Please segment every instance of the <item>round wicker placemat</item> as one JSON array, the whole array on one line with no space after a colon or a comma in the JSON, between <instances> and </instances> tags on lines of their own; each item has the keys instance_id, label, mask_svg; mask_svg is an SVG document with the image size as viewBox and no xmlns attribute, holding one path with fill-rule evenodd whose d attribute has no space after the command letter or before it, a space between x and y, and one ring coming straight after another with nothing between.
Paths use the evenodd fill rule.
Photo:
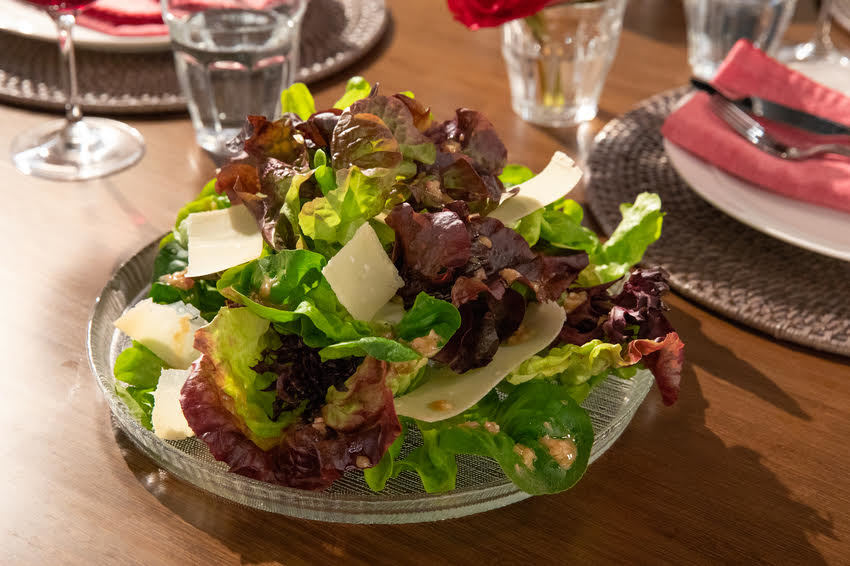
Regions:
<instances>
[{"instance_id":1,"label":"round wicker placemat","mask_svg":"<svg viewBox=\"0 0 850 566\"><path fill-rule=\"evenodd\" d=\"M625 115L608 123L597 137L596 145L589 159L590 179L588 188L589 206L604 231L609 235L620 220L618 203L632 201L642 191L657 192L661 197L665 213L662 238L647 251L644 261L664 266L670 273L672 287L681 294L726 316L782 339L827 352L850 355L850 303L847 299L850 286L850 263L804 250L765 235L733 219L709 204L692 191L674 170L663 149L659 128L679 98L689 91L683 88L659 94L642 102Z\"/></svg>"},{"instance_id":2,"label":"round wicker placemat","mask_svg":"<svg viewBox=\"0 0 850 566\"><path fill-rule=\"evenodd\" d=\"M171 50L133 53L78 48L77 53L78 76L84 112L104 114L173 112L185 110L185 103L176 77ZM310 0L302 27L298 80L306 82L318 80L352 63L375 45L386 28L388 18L384 0ZM64 95L61 82L57 44L0 31L0 99L24 105L55 110L64 108Z\"/></svg>"}]
</instances>

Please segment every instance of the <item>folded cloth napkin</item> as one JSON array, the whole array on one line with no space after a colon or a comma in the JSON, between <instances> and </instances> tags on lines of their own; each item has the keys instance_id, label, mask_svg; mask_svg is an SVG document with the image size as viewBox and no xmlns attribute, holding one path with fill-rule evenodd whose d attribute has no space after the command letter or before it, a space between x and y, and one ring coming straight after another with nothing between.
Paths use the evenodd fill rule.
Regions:
<instances>
[{"instance_id":1,"label":"folded cloth napkin","mask_svg":"<svg viewBox=\"0 0 850 566\"><path fill-rule=\"evenodd\" d=\"M110 35L121 36L147 36L168 35L168 29L162 19L160 4L159 0L98 0L78 15L77 23L84 26Z\"/></svg>"},{"instance_id":2,"label":"folded cloth napkin","mask_svg":"<svg viewBox=\"0 0 850 566\"><path fill-rule=\"evenodd\" d=\"M147 36L168 35L168 26L163 22L159 0L98 0L79 14L76 20L79 24L106 34L118 36ZM272 4L279 4L279 0L244 0L237 2L230 0L183 0L175 3L176 7L186 9L211 8L245 8L261 10Z\"/></svg>"},{"instance_id":3,"label":"folded cloth napkin","mask_svg":"<svg viewBox=\"0 0 850 566\"><path fill-rule=\"evenodd\" d=\"M850 213L850 158L828 155L795 162L775 157L761 151L742 138L711 111L708 94L700 92L670 115L660 131L667 139L713 165L762 188L792 198L844 211ZM733 99L749 95L768 99L850 126L850 97L820 84L772 59L743 39L733 47L712 82L717 89ZM812 142L817 138L791 127L760 119L771 134L787 144Z\"/></svg>"}]
</instances>

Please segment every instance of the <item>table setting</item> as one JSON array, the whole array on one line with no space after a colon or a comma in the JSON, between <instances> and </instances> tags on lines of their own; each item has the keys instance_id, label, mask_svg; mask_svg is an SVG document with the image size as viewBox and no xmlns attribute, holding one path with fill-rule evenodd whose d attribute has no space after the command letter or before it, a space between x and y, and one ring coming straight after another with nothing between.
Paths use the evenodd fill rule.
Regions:
<instances>
[{"instance_id":1,"label":"table setting","mask_svg":"<svg viewBox=\"0 0 850 566\"><path fill-rule=\"evenodd\" d=\"M377 2L326 0L194 0L66 2L10 2L0 29L0 111L7 158L0 167L16 188L3 236L20 243L4 250L6 296L15 297L4 337L12 376L8 426L2 562L317 563L543 562L690 563L841 563L850 526L850 486L843 472L850 357L850 309L845 300L850 261L850 93L845 87L841 0L683 0L674 6L655 0ZM49 228L22 239L15 234L35 223ZM40 398L46 416L26 419Z\"/></svg>"}]
</instances>

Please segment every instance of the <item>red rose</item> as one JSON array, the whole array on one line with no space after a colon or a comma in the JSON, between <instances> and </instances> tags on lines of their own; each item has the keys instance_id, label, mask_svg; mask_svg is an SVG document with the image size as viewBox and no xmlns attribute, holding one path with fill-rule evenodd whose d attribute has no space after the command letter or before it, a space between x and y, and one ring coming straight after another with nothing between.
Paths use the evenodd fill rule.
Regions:
<instances>
[{"instance_id":1,"label":"red rose","mask_svg":"<svg viewBox=\"0 0 850 566\"><path fill-rule=\"evenodd\" d=\"M535 14L547 5L552 0L448 0L448 5L457 20L473 30L483 27L494 27L515 19L522 18Z\"/></svg>"}]
</instances>

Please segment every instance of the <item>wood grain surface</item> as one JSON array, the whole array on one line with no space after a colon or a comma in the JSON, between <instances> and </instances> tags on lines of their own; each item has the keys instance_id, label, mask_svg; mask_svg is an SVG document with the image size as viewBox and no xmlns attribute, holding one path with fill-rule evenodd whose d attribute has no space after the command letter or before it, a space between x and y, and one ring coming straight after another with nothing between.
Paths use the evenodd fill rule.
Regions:
<instances>
[{"instance_id":1,"label":"wood grain surface","mask_svg":"<svg viewBox=\"0 0 850 566\"><path fill-rule=\"evenodd\" d=\"M850 564L850 362L776 341L672 296L670 318L688 346L680 402L667 409L653 389L627 431L573 490L554 496L536 497L502 509L458 520L403 526L350 526L291 519L235 505L182 483L156 467L115 430L85 359L84 333L95 296L117 265L171 226L176 211L213 175L213 165L197 148L186 116L129 121L144 134L148 151L140 164L112 177L80 183L48 182L20 175L7 158L14 134L49 119L49 115L3 105L0 109L0 173L3 209L0 225L2 389L0 407L0 563L7 564L652 564L756 563L789 564ZM342 74L316 85L320 105L333 102L349 74L363 74L389 92L411 89L440 116L449 116L458 105L481 110L494 122L510 150L510 159L540 169L557 148L579 156L588 151L594 133L607 121L654 93L684 84L688 77L681 6L673 0L632 0L618 55L603 93L599 118L580 129L555 130L533 127L511 113L497 30L470 32L453 22L442 0L394 0L391 31L367 58ZM811 31L810 17L796 23L790 35L801 38Z\"/></svg>"}]
</instances>

